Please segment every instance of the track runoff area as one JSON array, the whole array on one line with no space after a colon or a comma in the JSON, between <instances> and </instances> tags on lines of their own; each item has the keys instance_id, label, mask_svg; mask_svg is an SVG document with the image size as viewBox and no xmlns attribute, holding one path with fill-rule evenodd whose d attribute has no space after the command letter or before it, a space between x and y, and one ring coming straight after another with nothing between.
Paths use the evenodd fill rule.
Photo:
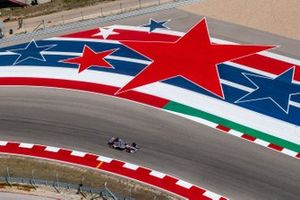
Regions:
<instances>
[{"instance_id":1,"label":"track runoff area","mask_svg":"<svg viewBox=\"0 0 300 200\"><path fill-rule=\"evenodd\" d=\"M152 106L195 121L269 148L297 159L300 157L299 139L297 131L299 124L299 96L300 90L299 83L300 75L296 69L298 61L268 52L269 49L276 48L271 44L261 44L250 45L236 44L210 37L205 19L201 20L185 33L168 30L165 25L167 21L157 21L150 19L148 24L139 27L133 26L115 25L37 41L33 40L27 43L3 48L0 51L0 84L4 86L34 86L51 87L85 91L104 94L118 98L122 98ZM189 199L224 199L220 196L210 191L208 197L205 189L193 196L186 192L199 187L185 181L170 179L164 175L162 179L166 179L184 188L174 192L171 187L157 186ZM47 157L42 154L33 155L38 146L43 151L48 147L30 144L11 144L2 140L1 152L20 154L39 157ZM77 156L74 163L83 164L86 153L73 153L69 152L59 159L55 157L49 157L49 159L63 160L70 155ZM132 164L120 163L122 167L136 170L140 168ZM141 181L140 177L128 175L117 170L113 173L127 176ZM141 180L147 183L156 186L153 182ZM54 148L58 153L61 149ZM149 175L151 171L144 172Z\"/></svg>"}]
</instances>

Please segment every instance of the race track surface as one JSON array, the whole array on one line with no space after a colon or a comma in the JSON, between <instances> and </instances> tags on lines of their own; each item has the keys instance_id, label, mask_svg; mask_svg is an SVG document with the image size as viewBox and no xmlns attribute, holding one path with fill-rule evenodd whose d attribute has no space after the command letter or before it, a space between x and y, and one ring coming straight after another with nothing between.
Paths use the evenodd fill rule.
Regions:
<instances>
[{"instance_id":1,"label":"race track surface","mask_svg":"<svg viewBox=\"0 0 300 200\"><path fill-rule=\"evenodd\" d=\"M300 165L299 160L231 136L199 124L153 108L122 100L96 94L56 89L42 88L0 87L0 125L1 129L0 136L1 140L15 140L24 142L39 143L91 152L119 159L152 168L178 177L223 195L231 199L297 199L300 195ZM142 149L136 154L129 154L108 148L106 142L112 136L118 136L131 142L134 141L141 145Z\"/></svg>"}]
</instances>

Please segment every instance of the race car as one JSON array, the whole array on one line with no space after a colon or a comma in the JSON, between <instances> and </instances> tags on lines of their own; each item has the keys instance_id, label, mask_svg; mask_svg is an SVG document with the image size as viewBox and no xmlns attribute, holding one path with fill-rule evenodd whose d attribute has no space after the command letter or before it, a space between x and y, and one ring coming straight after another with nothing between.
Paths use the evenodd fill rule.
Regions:
<instances>
[{"instance_id":1,"label":"race car","mask_svg":"<svg viewBox=\"0 0 300 200\"><path fill-rule=\"evenodd\" d=\"M134 142L131 144L128 143L121 139L117 137L113 137L109 139L108 144L110 148L111 146L111 148L119 150L124 151L124 150L129 153L135 153L139 148L139 146Z\"/></svg>"}]
</instances>

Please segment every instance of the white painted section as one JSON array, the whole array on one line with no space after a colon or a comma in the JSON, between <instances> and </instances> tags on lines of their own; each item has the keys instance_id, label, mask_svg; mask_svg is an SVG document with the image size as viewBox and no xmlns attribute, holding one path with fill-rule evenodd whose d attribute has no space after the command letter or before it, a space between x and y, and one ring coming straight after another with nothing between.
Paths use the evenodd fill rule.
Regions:
<instances>
[{"instance_id":1,"label":"white painted section","mask_svg":"<svg viewBox=\"0 0 300 200\"><path fill-rule=\"evenodd\" d=\"M150 172L150 175L158 178L163 179L166 175L166 174L153 170Z\"/></svg>"},{"instance_id":2,"label":"white painted section","mask_svg":"<svg viewBox=\"0 0 300 200\"><path fill-rule=\"evenodd\" d=\"M107 163L111 163L113 159L103 156L100 156L96 159L99 161L106 162Z\"/></svg>"},{"instance_id":3,"label":"white painted section","mask_svg":"<svg viewBox=\"0 0 300 200\"><path fill-rule=\"evenodd\" d=\"M156 82L136 89L134 90L144 93L160 97L174 101L213 114L229 120L261 131L297 144L300 144L300 127L282 121L235 105L220 101L214 98L181 88L160 82ZM123 86L134 77L106 72L87 70L79 74L78 74L77 69L46 67L36 67L16 66L14 67L9 66L0 68L0 77L30 77L53 78L59 79L83 81L119 87Z\"/></svg>"},{"instance_id":4,"label":"white painted section","mask_svg":"<svg viewBox=\"0 0 300 200\"><path fill-rule=\"evenodd\" d=\"M147 65L151 63L150 61L138 59L131 58L118 56L109 55L104 58L108 59L122 61L131 62L136 63L143 64ZM43 55L56 55L71 56L78 57L82 56L82 53L69 52L65 52L49 51L45 51L40 53ZM16 53L11 53L11 55L15 54ZM1 56L1 51L0 54Z\"/></svg>"},{"instance_id":5,"label":"white painted section","mask_svg":"<svg viewBox=\"0 0 300 200\"><path fill-rule=\"evenodd\" d=\"M72 150L71 155L81 157L83 157L87 154L85 152L77 151L73 151Z\"/></svg>"},{"instance_id":6,"label":"white painted section","mask_svg":"<svg viewBox=\"0 0 300 200\"><path fill-rule=\"evenodd\" d=\"M259 52L258 54L275 59L279 60L296 65L300 65L300 60L281 55L267 51L261 51L263 52ZM215 38L211 38L211 40L213 43L228 44L239 44L237 43L236 43L229 41L224 40ZM271 43L270 45L272 45Z\"/></svg>"},{"instance_id":7,"label":"white painted section","mask_svg":"<svg viewBox=\"0 0 300 200\"><path fill-rule=\"evenodd\" d=\"M228 133L237 137L240 137L244 134L240 132L232 129L231 128L228 132Z\"/></svg>"},{"instance_id":8,"label":"white painted section","mask_svg":"<svg viewBox=\"0 0 300 200\"><path fill-rule=\"evenodd\" d=\"M70 41L87 42L91 42L104 43L115 44L119 44L121 43L115 40L109 40L99 39L83 38L77 38L61 37L51 37L53 38L48 38L43 40L52 41Z\"/></svg>"},{"instance_id":9,"label":"white painted section","mask_svg":"<svg viewBox=\"0 0 300 200\"><path fill-rule=\"evenodd\" d=\"M29 149L33 148L34 144L28 143L21 143L20 142L19 147L24 148L28 148Z\"/></svg>"},{"instance_id":10,"label":"white painted section","mask_svg":"<svg viewBox=\"0 0 300 200\"><path fill-rule=\"evenodd\" d=\"M209 191L205 191L203 194L203 195L212 199L213 200L219 200L222 196L219 195L213 192Z\"/></svg>"},{"instance_id":11,"label":"white painted section","mask_svg":"<svg viewBox=\"0 0 300 200\"><path fill-rule=\"evenodd\" d=\"M133 170L136 170L140 167L138 166L130 163L126 163L122 166L125 168Z\"/></svg>"},{"instance_id":12,"label":"white painted section","mask_svg":"<svg viewBox=\"0 0 300 200\"><path fill-rule=\"evenodd\" d=\"M254 91L256 89L254 89L241 85L240 84L229 81L228 80L220 79L221 83L225 85L231 86L232 87L237 88L241 90L246 91L250 93Z\"/></svg>"},{"instance_id":13,"label":"white painted section","mask_svg":"<svg viewBox=\"0 0 300 200\"><path fill-rule=\"evenodd\" d=\"M7 141L0 141L0 146L5 146L9 143Z\"/></svg>"},{"instance_id":14,"label":"white painted section","mask_svg":"<svg viewBox=\"0 0 300 200\"><path fill-rule=\"evenodd\" d=\"M176 183L176 185L182 186L183 187L187 189L189 189L194 185L192 184L182 180L178 180Z\"/></svg>"},{"instance_id":15,"label":"white painted section","mask_svg":"<svg viewBox=\"0 0 300 200\"><path fill-rule=\"evenodd\" d=\"M281 152L290 156L295 157L296 157L298 153L288 149L284 148Z\"/></svg>"},{"instance_id":16,"label":"white painted section","mask_svg":"<svg viewBox=\"0 0 300 200\"><path fill-rule=\"evenodd\" d=\"M257 139L253 142L255 143L265 147L266 147L271 143L261 140L262 139Z\"/></svg>"},{"instance_id":17,"label":"white painted section","mask_svg":"<svg viewBox=\"0 0 300 200\"><path fill-rule=\"evenodd\" d=\"M138 26L122 25L111 25L113 26L108 26L109 28L125 30L133 31L148 32L149 32L149 27ZM182 36L186 33L171 30L167 29L156 29L151 33L158 33L170 35L177 36Z\"/></svg>"},{"instance_id":18,"label":"white painted section","mask_svg":"<svg viewBox=\"0 0 300 200\"><path fill-rule=\"evenodd\" d=\"M45 149L45 151L53 152L57 152L61 149L60 148L49 146L48 145Z\"/></svg>"}]
</instances>

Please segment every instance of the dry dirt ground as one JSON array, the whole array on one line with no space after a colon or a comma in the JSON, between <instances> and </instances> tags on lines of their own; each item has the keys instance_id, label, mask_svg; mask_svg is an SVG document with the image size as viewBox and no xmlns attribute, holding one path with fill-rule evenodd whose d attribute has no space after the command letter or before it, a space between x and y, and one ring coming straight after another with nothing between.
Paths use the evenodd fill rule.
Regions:
<instances>
[{"instance_id":1,"label":"dry dirt ground","mask_svg":"<svg viewBox=\"0 0 300 200\"><path fill-rule=\"evenodd\" d=\"M109 1L115 1L113 0L53 0L51 2L34 6L29 6L25 8L16 7L8 9L8 8L4 9L0 9L1 14L3 19L7 18L9 15L12 19L21 18L25 18L38 16L66 10L88 6L90 6L101 3Z\"/></svg>"},{"instance_id":2,"label":"dry dirt ground","mask_svg":"<svg viewBox=\"0 0 300 200\"><path fill-rule=\"evenodd\" d=\"M209 17L245 26L268 32L283 36L294 39L300 40L300 0L205 0L200 3L190 5L183 8L183 10L196 14L203 15Z\"/></svg>"}]
</instances>

